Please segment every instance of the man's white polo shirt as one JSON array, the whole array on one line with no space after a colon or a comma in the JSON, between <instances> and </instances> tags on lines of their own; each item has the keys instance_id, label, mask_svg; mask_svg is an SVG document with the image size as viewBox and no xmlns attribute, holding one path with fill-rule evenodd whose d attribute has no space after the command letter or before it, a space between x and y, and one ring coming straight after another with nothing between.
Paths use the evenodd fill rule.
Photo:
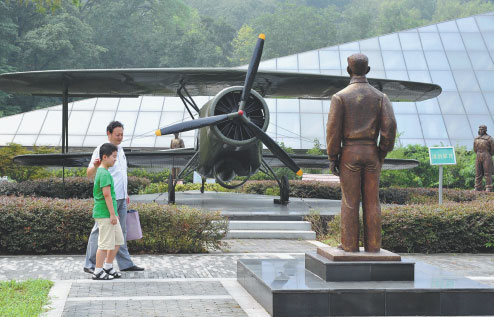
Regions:
<instances>
[{"instance_id":1,"label":"man's white polo shirt","mask_svg":"<svg viewBox=\"0 0 494 317\"><path fill-rule=\"evenodd\" d=\"M122 146L118 145L117 159L113 167L110 167L108 170L112 176L114 180L116 199L118 200L122 199L126 199L128 195L127 192L128 181L127 178L127 163L124 151ZM94 167L94 162L99 156L99 150L102 144L100 144L94 151L89 165L88 166L89 168Z\"/></svg>"}]
</instances>

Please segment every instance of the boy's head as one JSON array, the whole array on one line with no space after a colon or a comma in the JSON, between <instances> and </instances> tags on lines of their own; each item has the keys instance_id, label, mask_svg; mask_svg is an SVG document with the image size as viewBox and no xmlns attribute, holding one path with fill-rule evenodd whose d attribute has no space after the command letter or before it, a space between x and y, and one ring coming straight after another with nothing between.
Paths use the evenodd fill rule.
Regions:
<instances>
[{"instance_id":1,"label":"boy's head","mask_svg":"<svg viewBox=\"0 0 494 317\"><path fill-rule=\"evenodd\" d=\"M115 164L117 156L118 150L117 146L111 143L104 143L100 148L99 154L102 164L104 164L104 167L111 167Z\"/></svg>"},{"instance_id":2,"label":"boy's head","mask_svg":"<svg viewBox=\"0 0 494 317\"><path fill-rule=\"evenodd\" d=\"M118 121L113 121L108 124L107 129L107 133L108 139L112 144L117 145L121 144L121 143L123 139L123 130L124 128L122 123Z\"/></svg>"}]
</instances>

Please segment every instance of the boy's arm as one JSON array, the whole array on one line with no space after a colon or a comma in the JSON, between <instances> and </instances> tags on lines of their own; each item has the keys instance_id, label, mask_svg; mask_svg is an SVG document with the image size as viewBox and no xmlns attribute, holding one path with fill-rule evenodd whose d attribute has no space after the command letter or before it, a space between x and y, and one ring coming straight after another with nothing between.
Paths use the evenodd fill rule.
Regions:
<instances>
[{"instance_id":1,"label":"boy's arm","mask_svg":"<svg viewBox=\"0 0 494 317\"><path fill-rule=\"evenodd\" d=\"M110 218L111 224L116 225L117 223L117 218L114 209L111 193L111 187L110 185L102 188L103 196L104 194L106 204L110 214Z\"/></svg>"},{"instance_id":2,"label":"boy's arm","mask_svg":"<svg viewBox=\"0 0 494 317\"><path fill-rule=\"evenodd\" d=\"M94 178L97 170L101 162L99 158L99 147L97 147L93 152L90 162L90 163L87 169L87 177L90 178Z\"/></svg>"}]
</instances>

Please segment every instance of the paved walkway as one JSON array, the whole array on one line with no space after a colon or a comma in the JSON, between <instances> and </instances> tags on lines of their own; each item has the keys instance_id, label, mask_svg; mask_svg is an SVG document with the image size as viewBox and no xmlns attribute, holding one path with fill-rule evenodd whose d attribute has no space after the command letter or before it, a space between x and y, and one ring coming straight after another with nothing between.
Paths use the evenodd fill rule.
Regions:
<instances>
[{"instance_id":1,"label":"paved walkway","mask_svg":"<svg viewBox=\"0 0 494 317\"><path fill-rule=\"evenodd\" d=\"M89 274L82 272L83 255L22 256L0 256L0 280L38 278L46 278L56 282L50 293L52 309L45 315L50 316L190 316L198 317L207 316L269 316L266 312L236 281L236 263L238 259L263 258L302 258L305 252L315 251L318 242L285 240L229 240L223 250L215 253L183 255L133 255L134 262L147 268L144 272L122 272L124 278L112 281L92 281ZM432 264L490 285L494 285L494 255L447 254L437 255L410 254L405 257ZM23 274L18 273L21 267Z\"/></svg>"}]
</instances>

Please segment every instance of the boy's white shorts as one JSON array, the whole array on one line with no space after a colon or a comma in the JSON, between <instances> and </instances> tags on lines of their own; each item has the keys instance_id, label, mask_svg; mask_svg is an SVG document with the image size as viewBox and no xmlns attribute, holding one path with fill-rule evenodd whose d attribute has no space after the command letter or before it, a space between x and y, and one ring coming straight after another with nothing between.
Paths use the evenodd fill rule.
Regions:
<instances>
[{"instance_id":1,"label":"boy's white shorts","mask_svg":"<svg viewBox=\"0 0 494 317\"><path fill-rule=\"evenodd\" d=\"M124 239L123 234L119 220L117 219L117 225L112 225L109 218L95 218L95 220L98 224L99 231L98 244L98 249L103 250L114 250L116 245L124 245Z\"/></svg>"}]
</instances>

